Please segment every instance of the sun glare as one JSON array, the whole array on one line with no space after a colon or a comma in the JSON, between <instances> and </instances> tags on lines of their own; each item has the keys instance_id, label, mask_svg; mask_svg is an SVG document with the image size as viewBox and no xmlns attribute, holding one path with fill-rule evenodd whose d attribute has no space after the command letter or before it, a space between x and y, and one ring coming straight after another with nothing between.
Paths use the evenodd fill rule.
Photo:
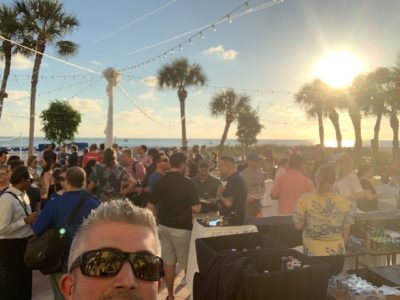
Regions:
<instances>
[{"instance_id":1,"label":"sun glare","mask_svg":"<svg viewBox=\"0 0 400 300\"><path fill-rule=\"evenodd\" d=\"M346 86L350 84L355 76L361 73L363 66L362 62L357 56L350 52L344 51L338 52L331 53L322 58L317 64L314 71L314 77L319 78L327 84L334 88L341 88Z\"/></svg>"}]
</instances>

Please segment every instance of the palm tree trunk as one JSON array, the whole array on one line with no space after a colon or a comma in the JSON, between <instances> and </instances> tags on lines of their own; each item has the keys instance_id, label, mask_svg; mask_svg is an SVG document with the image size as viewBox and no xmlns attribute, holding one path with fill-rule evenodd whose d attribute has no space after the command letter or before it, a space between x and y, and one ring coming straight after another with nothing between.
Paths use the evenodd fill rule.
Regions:
<instances>
[{"instance_id":1,"label":"palm tree trunk","mask_svg":"<svg viewBox=\"0 0 400 300\"><path fill-rule=\"evenodd\" d=\"M185 102L187 95L187 91L184 89L179 89L178 91L178 95L180 104L181 124L182 147L187 147L186 127L185 107Z\"/></svg>"},{"instance_id":2,"label":"palm tree trunk","mask_svg":"<svg viewBox=\"0 0 400 300\"><path fill-rule=\"evenodd\" d=\"M318 120L319 134L320 144L323 148L324 146L324 129L322 113L318 113L317 116Z\"/></svg>"},{"instance_id":3,"label":"palm tree trunk","mask_svg":"<svg viewBox=\"0 0 400 300\"><path fill-rule=\"evenodd\" d=\"M336 135L337 147L337 148L341 148L342 146L342 137L340 127L339 119L339 115L335 109L333 109L329 111L329 118L335 130Z\"/></svg>"},{"instance_id":4,"label":"palm tree trunk","mask_svg":"<svg viewBox=\"0 0 400 300\"><path fill-rule=\"evenodd\" d=\"M383 113L377 113L377 116L374 128L374 137L372 145L373 153L374 157L377 157L378 153L379 145L379 137L380 127Z\"/></svg>"},{"instance_id":5,"label":"palm tree trunk","mask_svg":"<svg viewBox=\"0 0 400 300\"><path fill-rule=\"evenodd\" d=\"M40 68L43 55L38 53L35 55L35 59L32 74L31 85L30 108L30 113L29 120L30 118L29 129L29 149L28 154L29 156L33 155L34 145L34 139L35 117L35 112L36 94L39 75ZM46 45L46 41L39 37L38 42L37 50L40 53L44 53Z\"/></svg>"},{"instance_id":6,"label":"palm tree trunk","mask_svg":"<svg viewBox=\"0 0 400 300\"><path fill-rule=\"evenodd\" d=\"M4 41L3 43L3 47L5 63L3 74L2 82L0 90L0 119L1 119L4 102L4 100L7 96L6 92L6 88L10 72L11 64L12 49L12 45L9 41Z\"/></svg>"},{"instance_id":7,"label":"palm tree trunk","mask_svg":"<svg viewBox=\"0 0 400 300\"><path fill-rule=\"evenodd\" d=\"M393 144L392 153L393 161L397 162L398 157L397 156L399 145L399 120L398 120L396 111L392 111L390 115L390 125L393 131L393 139L392 146Z\"/></svg>"},{"instance_id":8,"label":"palm tree trunk","mask_svg":"<svg viewBox=\"0 0 400 300\"><path fill-rule=\"evenodd\" d=\"M224 145L224 144L226 140L231 123L229 120L226 120L225 127L221 139L219 147L219 157L221 157L223 153Z\"/></svg>"},{"instance_id":9,"label":"palm tree trunk","mask_svg":"<svg viewBox=\"0 0 400 300\"><path fill-rule=\"evenodd\" d=\"M361 162L362 152L362 146L361 125L361 114L358 110L354 112L350 112L349 114L354 128L355 140L354 148L355 156L356 163L358 164Z\"/></svg>"}]
</instances>

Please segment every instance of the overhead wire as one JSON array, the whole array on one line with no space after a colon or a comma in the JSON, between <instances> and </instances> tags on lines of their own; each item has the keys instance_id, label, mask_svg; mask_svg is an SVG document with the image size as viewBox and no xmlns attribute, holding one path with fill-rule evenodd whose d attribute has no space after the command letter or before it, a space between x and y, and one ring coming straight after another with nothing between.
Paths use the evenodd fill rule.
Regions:
<instances>
[{"instance_id":1,"label":"overhead wire","mask_svg":"<svg viewBox=\"0 0 400 300\"><path fill-rule=\"evenodd\" d=\"M165 125L161 123L157 120L155 119L151 116L144 110L139 106L137 105L133 99L129 94L123 87L120 83L118 86L118 87L123 94L130 100L134 107L135 107L147 118L151 120L155 123L161 126L165 126Z\"/></svg>"},{"instance_id":2,"label":"overhead wire","mask_svg":"<svg viewBox=\"0 0 400 300\"><path fill-rule=\"evenodd\" d=\"M96 40L95 40L94 44L95 43L99 42L129 27L134 24L139 22L152 15L160 11L177 2L177 0L173 0L153 10L138 18L133 21L126 24L111 32L104 35Z\"/></svg>"},{"instance_id":3,"label":"overhead wire","mask_svg":"<svg viewBox=\"0 0 400 300\"><path fill-rule=\"evenodd\" d=\"M101 74L100 72L93 70L89 68L85 67L72 63L69 62L47 54L45 53L40 52L36 50L21 44L17 42L4 37L5 36L0 35L0 39L4 40L30 51L37 54L41 55L50 59L61 63L87 72L97 74Z\"/></svg>"},{"instance_id":4,"label":"overhead wire","mask_svg":"<svg viewBox=\"0 0 400 300\"><path fill-rule=\"evenodd\" d=\"M188 43L191 44L194 38L204 38L203 34L206 30L215 29L215 26L221 23L227 22L231 23L233 19L241 17L272 6L283 2L285 0L273 0L273 1L261 4L257 6L250 9L248 5L250 1L247 1L219 19L213 22L207 24L203 26L204 28L200 30L194 31L195 33L185 40L181 42L177 45L167 50L162 53L147 60L141 63L118 69L121 73L130 71L140 67L143 67L150 63L163 58L170 54L174 54L177 49L182 50L184 45ZM239 13L235 13L242 8L246 7L245 11ZM178 38L180 38L176 36L167 40L170 41ZM145 50L150 49L149 47ZM158 44L162 42L158 42Z\"/></svg>"}]
</instances>

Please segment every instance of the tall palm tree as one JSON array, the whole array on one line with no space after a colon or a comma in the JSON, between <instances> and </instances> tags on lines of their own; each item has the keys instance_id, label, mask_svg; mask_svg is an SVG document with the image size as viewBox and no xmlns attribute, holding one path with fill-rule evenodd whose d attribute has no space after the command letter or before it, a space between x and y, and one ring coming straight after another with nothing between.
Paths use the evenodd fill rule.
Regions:
<instances>
[{"instance_id":1,"label":"tall palm tree","mask_svg":"<svg viewBox=\"0 0 400 300\"><path fill-rule=\"evenodd\" d=\"M365 90L363 99L361 104L363 109L367 114L371 113L376 116L376 119L374 127L374 137L372 143L372 147L375 158L378 153L379 145L379 136L381 123L383 115L387 112L387 101L389 96L392 73L389 68L378 68L366 75L366 81L367 89Z\"/></svg>"},{"instance_id":2,"label":"tall palm tree","mask_svg":"<svg viewBox=\"0 0 400 300\"><path fill-rule=\"evenodd\" d=\"M234 121L236 121L240 113L246 111L250 111L250 96L244 94L240 95L236 94L234 90L228 88L228 90L220 92L214 95L210 104L210 111L213 116L218 116L222 115L225 116L225 125L223 133L221 139L219 147L219 155L221 156L223 152L224 144L226 140L230 126Z\"/></svg>"},{"instance_id":3,"label":"tall palm tree","mask_svg":"<svg viewBox=\"0 0 400 300\"><path fill-rule=\"evenodd\" d=\"M393 131L393 143L392 141L393 147L392 152L393 160L397 162L400 158L398 157L399 139L399 122L397 114L400 110L400 54L399 54L396 65L392 70L392 79L390 87L388 102L388 108L390 119L390 125Z\"/></svg>"},{"instance_id":4,"label":"tall palm tree","mask_svg":"<svg viewBox=\"0 0 400 300\"><path fill-rule=\"evenodd\" d=\"M50 45L54 47L57 54L61 57L67 57L75 55L78 51L78 45L73 42L63 39L66 34L71 33L79 26L79 20L72 14L68 13L63 4L57 0L15 0L15 6L20 15L20 19L27 36L31 36L35 41L35 48L36 52L32 74L31 84L30 107L29 145L29 155L33 154L34 125L35 127L35 115L36 93L42 58L47 46Z\"/></svg>"},{"instance_id":5,"label":"tall palm tree","mask_svg":"<svg viewBox=\"0 0 400 300\"><path fill-rule=\"evenodd\" d=\"M340 126L339 118L339 114L336 109L338 105L334 97L330 96L327 100L326 107L326 111L331 122L335 130L336 139L337 143L337 147L340 148L342 147L342 136Z\"/></svg>"},{"instance_id":6,"label":"tall palm tree","mask_svg":"<svg viewBox=\"0 0 400 300\"><path fill-rule=\"evenodd\" d=\"M19 29L19 25L17 21L17 12L14 7L12 7L2 4L0 7L0 34L4 37L10 40L13 40L17 37ZM3 40L2 44L0 47L0 57L4 58L4 65L3 74L0 91L0 119L1 117L3 108L4 100L7 96L6 89L11 67L11 62L13 49L13 45L10 41Z\"/></svg>"},{"instance_id":7,"label":"tall palm tree","mask_svg":"<svg viewBox=\"0 0 400 300\"><path fill-rule=\"evenodd\" d=\"M368 88L366 77L365 75L359 75L354 78L352 86L343 91L338 91L339 96L337 97L342 101L341 103L342 107L347 109L349 115L353 125L355 138L354 151L355 149L355 157L360 159L362 152L362 143L361 122L362 118L361 109L361 104L364 98L365 92Z\"/></svg>"},{"instance_id":8,"label":"tall palm tree","mask_svg":"<svg viewBox=\"0 0 400 300\"><path fill-rule=\"evenodd\" d=\"M336 104L335 98L331 94L331 90L324 82L319 79L315 79L314 81L309 84L305 84L295 96L295 101L303 106L308 116L313 117L317 117L318 123L320 143L323 147L324 143L324 131L323 118L328 116L335 130L336 135L337 147L341 149L342 138L339 121L339 115L336 110L337 102Z\"/></svg>"},{"instance_id":9,"label":"tall palm tree","mask_svg":"<svg viewBox=\"0 0 400 300\"><path fill-rule=\"evenodd\" d=\"M295 96L295 101L303 105L305 109L306 113L309 117L317 117L319 133L320 145L324 147L324 127L323 123L324 105L324 100L326 96L321 89L322 81L317 79L310 84L305 84Z\"/></svg>"},{"instance_id":10,"label":"tall palm tree","mask_svg":"<svg viewBox=\"0 0 400 300\"><path fill-rule=\"evenodd\" d=\"M202 68L199 64L190 64L187 58L178 58L171 63L163 66L161 68L158 72L158 83L160 88L166 88L177 89L177 92L180 104L182 140L182 146L187 146L186 127L185 102L188 92L186 90L192 86L203 86L207 83L207 78Z\"/></svg>"}]
</instances>

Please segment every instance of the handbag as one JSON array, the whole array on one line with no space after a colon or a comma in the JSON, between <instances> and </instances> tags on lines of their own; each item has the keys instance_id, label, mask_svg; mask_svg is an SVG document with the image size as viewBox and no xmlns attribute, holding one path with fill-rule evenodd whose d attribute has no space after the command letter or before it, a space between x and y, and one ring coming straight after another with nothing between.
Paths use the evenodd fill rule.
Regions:
<instances>
[{"instance_id":1,"label":"handbag","mask_svg":"<svg viewBox=\"0 0 400 300\"><path fill-rule=\"evenodd\" d=\"M85 199L88 198L88 193L84 192L79 201L69 216L64 226L60 228L51 228L45 231L44 233L37 237L33 235L28 241L24 256L24 261L26 266L34 270L40 270L41 273L46 275L61 272L68 255L68 242L66 229L74 219L76 215L82 206Z\"/></svg>"}]
</instances>

